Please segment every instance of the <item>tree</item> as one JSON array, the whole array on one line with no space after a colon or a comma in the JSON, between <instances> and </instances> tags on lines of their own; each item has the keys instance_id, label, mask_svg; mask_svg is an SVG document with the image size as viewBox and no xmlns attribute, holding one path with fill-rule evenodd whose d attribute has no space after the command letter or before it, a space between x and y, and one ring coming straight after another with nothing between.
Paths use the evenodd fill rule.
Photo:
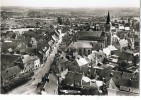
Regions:
<instances>
[{"instance_id":1,"label":"tree","mask_svg":"<svg viewBox=\"0 0 141 100\"><path fill-rule=\"evenodd\" d=\"M122 22L123 26L125 23L124 19Z\"/></svg>"},{"instance_id":2,"label":"tree","mask_svg":"<svg viewBox=\"0 0 141 100\"><path fill-rule=\"evenodd\" d=\"M67 18L64 24L66 25L70 25L70 21L69 18Z\"/></svg>"},{"instance_id":3,"label":"tree","mask_svg":"<svg viewBox=\"0 0 141 100\"><path fill-rule=\"evenodd\" d=\"M40 22L36 22L36 28L39 28Z\"/></svg>"},{"instance_id":4,"label":"tree","mask_svg":"<svg viewBox=\"0 0 141 100\"><path fill-rule=\"evenodd\" d=\"M120 62L122 63L119 64L119 69L117 70L123 71L121 72L125 71L128 66L128 65L127 61L124 60Z\"/></svg>"},{"instance_id":5,"label":"tree","mask_svg":"<svg viewBox=\"0 0 141 100\"><path fill-rule=\"evenodd\" d=\"M63 23L62 18L60 17L57 18L58 24L62 25Z\"/></svg>"},{"instance_id":6,"label":"tree","mask_svg":"<svg viewBox=\"0 0 141 100\"><path fill-rule=\"evenodd\" d=\"M14 32L12 35L13 40L14 39L16 38L16 34Z\"/></svg>"}]
</instances>

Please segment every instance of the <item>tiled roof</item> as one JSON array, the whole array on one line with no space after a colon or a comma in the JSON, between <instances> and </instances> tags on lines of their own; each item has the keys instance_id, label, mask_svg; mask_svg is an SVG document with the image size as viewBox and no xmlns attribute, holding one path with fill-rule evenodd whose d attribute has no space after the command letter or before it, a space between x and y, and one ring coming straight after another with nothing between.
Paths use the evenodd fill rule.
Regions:
<instances>
[{"instance_id":1,"label":"tiled roof","mask_svg":"<svg viewBox=\"0 0 141 100\"><path fill-rule=\"evenodd\" d=\"M79 58L81 59L76 59L77 62L79 66L82 66L88 64L88 63L85 58Z\"/></svg>"},{"instance_id":2,"label":"tiled roof","mask_svg":"<svg viewBox=\"0 0 141 100\"><path fill-rule=\"evenodd\" d=\"M80 42L75 42L70 44L69 47L70 48L92 48L92 45L90 43L86 42L82 42L78 41Z\"/></svg>"},{"instance_id":3,"label":"tiled roof","mask_svg":"<svg viewBox=\"0 0 141 100\"><path fill-rule=\"evenodd\" d=\"M120 86L130 87L135 88L139 88L139 81L131 80L131 84L129 84L129 79L121 79L119 83ZM130 85L132 86L129 86Z\"/></svg>"},{"instance_id":4,"label":"tiled roof","mask_svg":"<svg viewBox=\"0 0 141 100\"><path fill-rule=\"evenodd\" d=\"M122 53L118 56L123 60L133 61L134 57L133 58L133 54L131 54L124 52L120 52Z\"/></svg>"},{"instance_id":5,"label":"tiled roof","mask_svg":"<svg viewBox=\"0 0 141 100\"><path fill-rule=\"evenodd\" d=\"M52 34L52 39L55 41L57 41L59 38L54 34L53 36Z\"/></svg>"},{"instance_id":6,"label":"tiled roof","mask_svg":"<svg viewBox=\"0 0 141 100\"><path fill-rule=\"evenodd\" d=\"M27 55L23 55L23 60L22 58L23 63L26 63L32 60L31 56Z\"/></svg>"},{"instance_id":7,"label":"tiled roof","mask_svg":"<svg viewBox=\"0 0 141 100\"><path fill-rule=\"evenodd\" d=\"M31 48L27 48L22 52L25 52L30 55L34 55L36 53L35 49Z\"/></svg>"},{"instance_id":8,"label":"tiled roof","mask_svg":"<svg viewBox=\"0 0 141 100\"><path fill-rule=\"evenodd\" d=\"M1 62L2 70L15 66L14 63L14 61L18 60L20 57L19 55L1 55Z\"/></svg>"},{"instance_id":9,"label":"tiled roof","mask_svg":"<svg viewBox=\"0 0 141 100\"><path fill-rule=\"evenodd\" d=\"M120 50L116 50L115 52L114 50L114 54L118 56L120 56L118 57L122 60L125 60L132 61L134 58L133 54L131 54L127 52L120 52Z\"/></svg>"},{"instance_id":10,"label":"tiled roof","mask_svg":"<svg viewBox=\"0 0 141 100\"><path fill-rule=\"evenodd\" d=\"M79 72L80 71L80 67L72 66L71 66L67 69L70 71L75 72Z\"/></svg>"},{"instance_id":11,"label":"tiled roof","mask_svg":"<svg viewBox=\"0 0 141 100\"><path fill-rule=\"evenodd\" d=\"M81 83L80 85L82 78L83 75L79 73L71 72L69 71L66 76L65 79L65 84L67 85L74 86L72 85L77 84L79 86L81 86Z\"/></svg>"},{"instance_id":12,"label":"tiled roof","mask_svg":"<svg viewBox=\"0 0 141 100\"><path fill-rule=\"evenodd\" d=\"M102 32L103 31L82 31L80 32L77 33L78 37L79 35L82 36L91 36L100 37Z\"/></svg>"},{"instance_id":13,"label":"tiled roof","mask_svg":"<svg viewBox=\"0 0 141 100\"><path fill-rule=\"evenodd\" d=\"M67 56L61 55L59 59L59 62L62 63L67 62L69 60L65 57Z\"/></svg>"}]
</instances>

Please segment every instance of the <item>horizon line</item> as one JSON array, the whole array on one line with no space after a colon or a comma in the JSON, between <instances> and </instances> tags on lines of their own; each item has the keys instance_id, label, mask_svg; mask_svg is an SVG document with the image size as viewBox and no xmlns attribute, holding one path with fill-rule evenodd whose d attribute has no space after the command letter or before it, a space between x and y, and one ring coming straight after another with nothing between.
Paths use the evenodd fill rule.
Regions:
<instances>
[{"instance_id":1,"label":"horizon line","mask_svg":"<svg viewBox=\"0 0 141 100\"><path fill-rule=\"evenodd\" d=\"M85 8L89 9L98 8L141 8L139 7L131 7L133 6L129 7L125 7L127 6L121 7L39 7L25 6L2 6L1 4L1 8L4 7L19 7L23 8L21 7L25 8L23 7L30 8L38 8L42 9L49 8L75 8L73 9L78 8Z\"/></svg>"}]
</instances>

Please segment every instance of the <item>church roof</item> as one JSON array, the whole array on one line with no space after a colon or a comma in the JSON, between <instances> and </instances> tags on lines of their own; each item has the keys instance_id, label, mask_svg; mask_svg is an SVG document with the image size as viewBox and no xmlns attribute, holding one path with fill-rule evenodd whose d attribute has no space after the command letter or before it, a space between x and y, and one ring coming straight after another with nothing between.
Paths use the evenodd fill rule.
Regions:
<instances>
[{"instance_id":1,"label":"church roof","mask_svg":"<svg viewBox=\"0 0 141 100\"><path fill-rule=\"evenodd\" d=\"M108 16L107 17L106 24L110 24L110 14L108 10Z\"/></svg>"},{"instance_id":2,"label":"church roof","mask_svg":"<svg viewBox=\"0 0 141 100\"><path fill-rule=\"evenodd\" d=\"M80 42L75 42L70 44L69 47L70 48L92 48L92 45L90 43L86 42L82 42L78 41Z\"/></svg>"}]
</instances>

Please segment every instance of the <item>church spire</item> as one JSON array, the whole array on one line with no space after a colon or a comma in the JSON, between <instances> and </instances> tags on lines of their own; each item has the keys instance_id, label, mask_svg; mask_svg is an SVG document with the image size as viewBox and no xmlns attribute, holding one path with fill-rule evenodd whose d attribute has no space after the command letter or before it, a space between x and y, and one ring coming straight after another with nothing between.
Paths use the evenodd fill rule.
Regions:
<instances>
[{"instance_id":1,"label":"church spire","mask_svg":"<svg viewBox=\"0 0 141 100\"><path fill-rule=\"evenodd\" d=\"M110 15L108 10L108 14L106 24L110 24Z\"/></svg>"}]
</instances>

